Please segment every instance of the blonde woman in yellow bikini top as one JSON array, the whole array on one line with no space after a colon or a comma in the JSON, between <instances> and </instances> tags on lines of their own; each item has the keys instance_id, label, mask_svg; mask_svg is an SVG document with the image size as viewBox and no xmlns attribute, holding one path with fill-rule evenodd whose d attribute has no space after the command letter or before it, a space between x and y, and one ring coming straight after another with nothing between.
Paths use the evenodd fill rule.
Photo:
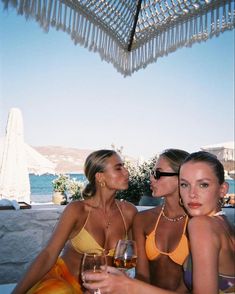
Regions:
<instances>
[{"instance_id":1,"label":"blonde woman in yellow bikini top","mask_svg":"<svg viewBox=\"0 0 235 294\"><path fill-rule=\"evenodd\" d=\"M176 291L183 293L188 293L183 280L183 264L189 254L189 246L186 232L188 217L183 207L179 205L178 173L181 162L189 155L186 151L175 149L168 149L163 152L157 160L154 168L150 176L150 181L153 197L164 197L164 204L148 210L139 212L135 218L133 227L134 237L137 243L138 258L137 267L137 278L144 281L167 290Z\"/></svg>"},{"instance_id":2,"label":"blonde woman in yellow bikini top","mask_svg":"<svg viewBox=\"0 0 235 294\"><path fill-rule=\"evenodd\" d=\"M125 167L121 158L114 150L99 150L90 154L87 158L85 164L84 172L88 182L83 192L84 201L74 201L67 205L63 212L57 225L49 241L43 250L39 254L12 293L45 294L54 293L58 294L67 293L82 294L83 290L81 286L80 269L84 252L90 252L105 251L111 264L114 249L118 240L125 238L131 238L130 233L134 216L137 212L136 207L128 202L115 200L116 191L128 189L129 174Z\"/></svg>"}]
</instances>

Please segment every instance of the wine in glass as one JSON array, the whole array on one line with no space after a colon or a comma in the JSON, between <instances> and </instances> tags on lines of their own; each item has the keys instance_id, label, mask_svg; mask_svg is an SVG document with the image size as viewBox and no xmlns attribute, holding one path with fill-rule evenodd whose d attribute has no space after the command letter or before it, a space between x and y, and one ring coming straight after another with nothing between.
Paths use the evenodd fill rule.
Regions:
<instances>
[{"instance_id":1,"label":"wine in glass","mask_svg":"<svg viewBox=\"0 0 235 294\"><path fill-rule=\"evenodd\" d=\"M137 253L136 242L133 240L119 240L116 246L114 256L114 265L121 270L126 272L130 277L134 277L135 275L135 270L137 259Z\"/></svg>"},{"instance_id":2,"label":"wine in glass","mask_svg":"<svg viewBox=\"0 0 235 294\"><path fill-rule=\"evenodd\" d=\"M83 281L85 282L84 274L86 272L98 272L100 273L107 270L107 265L106 256L103 251L98 253L85 253L82 260L81 275ZM97 289L90 293L97 294L99 294L101 290ZM92 280L88 280L90 281L85 281L92 284Z\"/></svg>"}]
</instances>

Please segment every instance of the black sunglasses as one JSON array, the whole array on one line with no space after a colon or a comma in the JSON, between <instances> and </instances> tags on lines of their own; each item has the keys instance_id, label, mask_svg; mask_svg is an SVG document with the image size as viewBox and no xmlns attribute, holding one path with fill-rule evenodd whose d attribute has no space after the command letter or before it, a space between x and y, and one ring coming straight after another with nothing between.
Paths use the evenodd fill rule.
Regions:
<instances>
[{"instance_id":1,"label":"black sunglasses","mask_svg":"<svg viewBox=\"0 0 235 294\"><path fill-rule=\"evenodd\" d=\"M159 179L163 176L174 176L178 175L178 173L170 172L162 172L158 170L151 170L151 173L150 173L155 179Z\"/></svg>"}]
</instances>

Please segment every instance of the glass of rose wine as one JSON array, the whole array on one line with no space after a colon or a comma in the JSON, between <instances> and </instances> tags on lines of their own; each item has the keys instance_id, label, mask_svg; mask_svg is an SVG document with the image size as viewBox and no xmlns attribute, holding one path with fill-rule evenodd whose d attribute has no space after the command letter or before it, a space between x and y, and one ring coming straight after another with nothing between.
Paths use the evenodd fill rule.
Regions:
<instances>
[{"instance_id":1,"label":"glass of rose wine","mask_svg":"<svg viewBox=\"0 0 235 294\"><path fill-rule=\"evenodd\" d=\"M136 242L133 240L119 240L116 246L114 256L114 266L125 272L129 276L134 278L135 274L135 270L137 259L137 253Z\"/></svg>"},{"instance_id":2,"label":"glass of rose wine","mask_svg":"<svg viewBox=\"0 0 235 294\"><path fill-rule=\"evenodd\" d=\"M85 253L82 260L81 273L81 275L82 279L85 283L84 273L89 272L96 272L100 273L107 270L107 265L106 256L104 252L100 252L98 253ZM97 294L99 294L101 290L97 289L90 293ZM92 280L88 280L90 281L85 281L92 284Z\"/></svg>"}]
</instances>

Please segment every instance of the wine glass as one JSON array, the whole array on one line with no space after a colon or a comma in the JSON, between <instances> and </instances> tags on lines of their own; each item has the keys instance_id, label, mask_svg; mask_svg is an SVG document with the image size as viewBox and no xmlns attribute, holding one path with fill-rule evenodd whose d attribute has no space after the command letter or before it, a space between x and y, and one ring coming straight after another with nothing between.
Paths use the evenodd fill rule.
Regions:
<instances>
[{"instance_id":1,"label":"wine glass","mask_svg":"<svg viewBox=\"0 0 235 294\"><path fill-rule=\"evenodd\" d=\"M86 272L100 272L100 273L107 270L107 262L105 253L102 250L101 252L91 253L85 253L82 260L81 273L82 280L84 281L84 282L92 283L92 280L86 281L85 281L84 274ZM96 294L100 294L100 290L98 289L95 290L90 293Z\"/></svg>"},{"instance_id":2,"label":"wine glass","mask_svg":"<svg viewBox=\"0 0 235 294\"><path fill-rule=\"evenodd\" d=\"M116 246L114 256L114 265L122 271L123 271L130 277L134 278L135 276L135 269L137 261L137 253L136 242L133 240L119 240Z\"/></svg>"}]
</instances>

